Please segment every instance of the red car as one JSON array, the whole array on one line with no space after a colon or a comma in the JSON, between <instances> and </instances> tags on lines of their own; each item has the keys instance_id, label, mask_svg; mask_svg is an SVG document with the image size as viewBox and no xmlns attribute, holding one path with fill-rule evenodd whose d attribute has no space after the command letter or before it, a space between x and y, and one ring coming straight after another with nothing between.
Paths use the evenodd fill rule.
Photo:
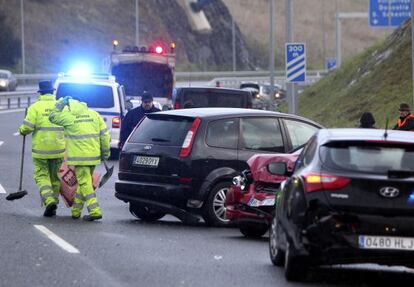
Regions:
<instances>
[{"instance_id":1,"label":"red car","mask_svg":"<svg viewBox=\"0 0 414 287\"><path fill-rule=\"evenodd\" d=\"M240 228L241 233L247 237L261 237L266 233L270 225L275 207L275 201L277 193L280 189L280 184L287 178L283 176L272 175L268 171L268 164L274 162L286 162L289 170L293 170L294 164L302 148L292 154L257 154L251 157L247 162L250 169L243 171L241 175L234 177L233 184L228 191L226 199L226 217Z\"/></svg>"}]
</instances>

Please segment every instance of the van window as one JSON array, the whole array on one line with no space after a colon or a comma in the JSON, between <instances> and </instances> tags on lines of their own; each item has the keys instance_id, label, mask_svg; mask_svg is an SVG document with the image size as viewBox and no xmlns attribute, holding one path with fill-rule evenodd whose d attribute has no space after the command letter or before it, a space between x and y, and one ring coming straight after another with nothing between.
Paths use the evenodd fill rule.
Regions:
<instances>
[{"instance_id":1,"label":"van window","mask_svg":"<svg viewBox=\"0 0 414 287\"><path fill-rule=\"evenodd\" d=\"M274 152L285 152L280 126L276 118L243 118L241 124L241 144L244 149L265 151Z\"/></svg>"},{"instance_id":2,"label":"van window","mask_svg":"<svg viewBox=\"0 0 414 287\"><path fill-rule=\"evenodd\" d=\"M114 107L114 100L112 87L108 86L90 84L78 83L59 83L56 93L56 99L63 97L70 96L75 99L85 103L91 108L110 108Z\"/></svg>"},{"instance_id":3,"label":"van window","mask_svg":"<svg viewBox=\"0 0 414 287\"><path fill-rule=\"evenodd\" d=\"M126 95L132 97L141 96L145 90L157 98L167 98L171 97L174 81L173 70L167 65L163 64L144 62L138 63L130 63L120 64L113 67L111 72L116 78L118 83L124 86L125 88Z\"/></svg>"},{"instance_id":4,"label":"van window","mask_svg":"<svg viewBox=\"0 0 414 287\"><path fill-rule=\"evenodd\" d=\"M237 92L233 93L215 90L210 91L208 90L189 90L184 92L180 101L183 108L190 108L213 107L223 107L244 108L248 107L248 97L251 95L247 92Z\"/></svg>"},{"instance_id":5,"label":"van window","mask_svg":"<svg viewBox=\"0 0 414 287\"><path fill-rule=\"evenodd\" d=\"M211 122L208 126L206 140L207 145L214 147L227 148L237 149L238 133L238 125L236 119L227 119L225 120L219 120Z\"/></svg>"},{"instance_id":6,"label":"van window","mask_svg":"<svg viewBox=\"0 0 414 287\"><path fill-rule=\"evenodd\" d=\"M161 145L172 146L182 146L184 140L194 120L190 118L176 117L152 117L150 118L146 117L133 132L131 136L128 141L134 143L140 143Z\"/></svg>"}]
</instances>

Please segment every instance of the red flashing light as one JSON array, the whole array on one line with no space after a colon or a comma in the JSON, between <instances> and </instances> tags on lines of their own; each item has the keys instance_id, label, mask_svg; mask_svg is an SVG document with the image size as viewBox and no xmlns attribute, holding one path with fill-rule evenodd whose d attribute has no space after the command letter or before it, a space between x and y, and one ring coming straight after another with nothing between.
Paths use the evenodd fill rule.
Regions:
<instances>
[{"instance_id":1,"label":"red flashing light","mask_svg":"<svg viewBox=\"0 0 414 287\"><path fill-rule=\"evenodd\" d=\"M162 54L163 52L163 48L160 46L156 46L155 48L155 52L158 54Z\"/></svg>"}]
</instances>

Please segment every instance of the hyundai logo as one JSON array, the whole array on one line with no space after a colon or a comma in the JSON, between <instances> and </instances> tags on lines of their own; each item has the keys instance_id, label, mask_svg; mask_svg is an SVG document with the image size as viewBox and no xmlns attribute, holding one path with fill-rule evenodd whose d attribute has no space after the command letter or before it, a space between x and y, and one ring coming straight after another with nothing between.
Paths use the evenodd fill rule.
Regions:
<instances>
[{"instance_id":1,"label":"hyundai logo","mask_svg":"<svg viewBox=\"0 0 414 287\"><path fill-rule=\"evenodd\" d=\"M153 147L150 145L146 145L145 147L144 145L144 150L149 150Z\"/></svg>"},{"instance_id":2,"label":"hyundai logo","mask_svg":"<svg viewBox=\"0 0 414 287\"><path fill-rule=\"evenodd\" d=\"M386 198L394 198L398 196L399 194L399 189L398 189L394 187L386 186L388 187L383 187L379 190L379 194L382 196Z\"/></svg>"}]
</instances>

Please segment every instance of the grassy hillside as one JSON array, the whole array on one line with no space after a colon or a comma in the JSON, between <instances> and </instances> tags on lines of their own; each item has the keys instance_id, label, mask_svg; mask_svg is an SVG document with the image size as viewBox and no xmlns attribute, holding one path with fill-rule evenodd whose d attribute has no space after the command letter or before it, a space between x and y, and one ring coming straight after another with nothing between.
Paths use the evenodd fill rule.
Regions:
<instances>
[{"instance_id":1,"label":"grassy hillside","mask_svg":"<svg viewBox=\"0 0 414 287\"><path fill-rule=\"evenodd\" d=\"M328 127L356 127L362 112L369 111L373 113L377 123L376 127L385 127L386 118L390 118L390 126L394 125L398 116L399 103L404 101L409 103L413 103L411 71L411 36L410 21L398 29L385 40L375 45L359 55L344 63L340 70L332 73L311 87L307 88L300 96L299 105L299 114L315 120Z\"/></svg>"}]
</instances>

